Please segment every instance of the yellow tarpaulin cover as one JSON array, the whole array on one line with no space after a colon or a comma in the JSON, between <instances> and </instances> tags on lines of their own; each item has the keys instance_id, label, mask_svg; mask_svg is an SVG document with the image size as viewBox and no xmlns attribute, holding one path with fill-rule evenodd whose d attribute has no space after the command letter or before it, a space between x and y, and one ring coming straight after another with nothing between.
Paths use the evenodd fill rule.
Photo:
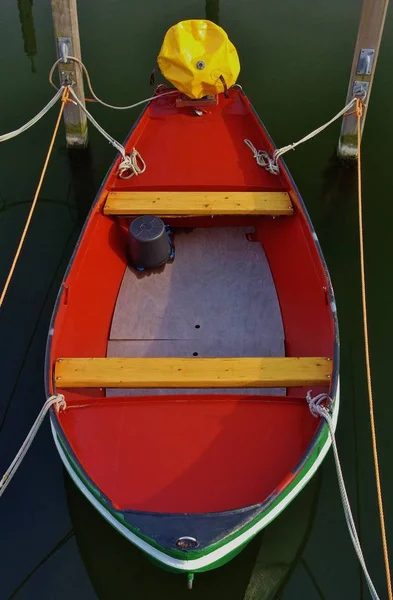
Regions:
<instances>
[{"instance_id":1,"label":"yellow tarpaulin cover","mask_svg":"<svg viewBox=\"0 0 393 600\"><path fill-rule=\"evenodd\" d=\"M162 74L169 81L179 90L191 98L197 99L209 94L213 95L224 92L224 84L220 76L224 78L227 88L235 83L240 71L240 63L236 49L222 28L208 20L188 20L180 22L168 30L158 57L158 64Z\"/></svg>"}]
</instances>

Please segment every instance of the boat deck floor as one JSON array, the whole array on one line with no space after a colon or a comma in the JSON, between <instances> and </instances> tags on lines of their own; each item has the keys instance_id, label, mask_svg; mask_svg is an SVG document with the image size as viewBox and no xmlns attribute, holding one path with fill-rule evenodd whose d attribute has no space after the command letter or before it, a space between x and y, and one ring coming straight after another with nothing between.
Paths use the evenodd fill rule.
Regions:
<instances>
[{"instance_id":1,"label":"boat deck floor","mask_svg":"<svg viewBox=\"0 0 393 600\"><path fill-rule=\"evenodd\" d=\"M253 228L204 228L175 233L175 260L154 272L138 273L128 267L125 272L114 313L107 350L108 357L257 357L285 355L283 326L275 286L265 254L260 243L248 241L246 234ZM117 390L107 390L107 395L138 395L210 393L222 394L223 390ZM255 394L285 394L285 389L252 389L242 390L238 388L224 392Z\"/></svg>"},{"instance_id":2,"label":"boat deck floor","mask_svg":"<svg viewBox=\"0 0 393 600\"><path fill-rule=\"evenodd\" d=\"M265 395L269 390L224 390L213 396L210 391L175 390L157 391L158 396L153 397L153 390L107 390L108 398L97 398L82 410L62 412L63 427L72 434L74 452L100 490L117 509L165 513L201 513L231 510L260 503L282 486L303 456L318 425L303 399ZM261 243L247 240L247 227L216 228L212 227L177 232L175 236L176 255L173 262L154 272L138 273L126 268L113 317L107 351L109 356L226 356L284 356L284 338L281 314L273 279Z\"/></svg>"}]
</instances>

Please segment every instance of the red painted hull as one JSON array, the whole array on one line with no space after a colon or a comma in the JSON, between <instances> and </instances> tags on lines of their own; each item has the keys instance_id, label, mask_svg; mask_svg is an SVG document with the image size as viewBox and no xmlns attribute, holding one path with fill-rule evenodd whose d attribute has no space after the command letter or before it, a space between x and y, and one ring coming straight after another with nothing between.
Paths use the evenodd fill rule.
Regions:
<instances>
[{"instance_id":1,"label":"red painted hull","mask_svg":"<svg viewBox=\"0 0 393 600\"><path fill-rule=\"evenodd\" d=\"M330 283L317 242L303 204L284 165L279 176L272 175L257 165L244 141L247 137L258 147L273 152L272 142L244 94L232 88L229 99L220 96L218 105L201 118L190 116L189 110L176 110L175 95L160 98L146 108L127 141L127 151L136 146L148 166L143 176L125 180L117 179L117 160L105 181L86 223L61 290L53 320L53 334L49 340L47 369L48 391L55 392L52 379L54 362L59 357L105 357L115 303L126 267L126 220L104 216L102 210L108 190L288 191L295 208L294 216L275 219L263 217L181 219L183 225L201 226L248 225L255 227L255 240L262 243L274 278L283 320L286 356L328 356L334 360L334 374L330 391L334 396L337 383L337 326ZM318 436L319 421L311 416L304 398L306 389L288 388L287 398L235 395L151 398L137 397L106 398L104 390L66 390L67 411L51 417L58 436L82 474L114 510L178 514L195 514L231 511L254 505L265 505L290 484Z\"/></svg>"}]
</instances>

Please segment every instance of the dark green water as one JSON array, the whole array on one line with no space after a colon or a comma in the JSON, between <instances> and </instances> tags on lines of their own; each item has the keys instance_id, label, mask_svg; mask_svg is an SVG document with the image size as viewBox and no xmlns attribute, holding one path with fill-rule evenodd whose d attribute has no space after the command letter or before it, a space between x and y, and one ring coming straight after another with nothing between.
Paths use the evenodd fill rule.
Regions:
<instances>
[{"instance_id":1,"label":"dark green water","mask_svg":"<svg viewBox=\"0 0 393 600\"><path fill-rule=\"evenodd\" d=\"M309 0L270 2L253 0L191 0L148 0L141 2L118 0L78 1L83 55L99 95L116 104L128 103L150 95L149 75L166 29L180 19L208 17L221 23L237 46L242 63L241 82L278 145L294 141L332 116L344 103L360 6L359 0ZM0 503L0 599L59 600L189 598L184 578L158 570L99 517L65 476L46 422L18 473ZM27 241L5 304L0 312L0 473L8 466L44 400L43 361L48 324L59 285L85 215L113 155L111 147L91 129L90 163L84 163L85 177L81 177L80 157L66 153L63 133L59 136ZM338 124L288 157L288 162L318 232L334 283L340 319L342 363L342 401L338 432L340 454L368 565L382 598L386 597L372 462L362 340L355 172L339 165L335 159ZM331 454L319 474L288 510L227 567L197 577L192 597L205 599L223 597L233 600L356 599L368 598L345 526ZM393 134L393 77L393 12L389 12L364 138L364 198L370 335L378 432L387 529L393 547L393 487L391 474L393 406L385 375L391 371L390 345L393 334L392 236L393 196L390 186L391 141ZM0 10L0 133L4 133L24 123L52 97L46 76L55 56L49 1L2 0ZM5 280L36 185L55 119L56 109L25 135L0 145L0 282ZM137 114L92 108L99 122L121 141Z\"/></svg>"}]
</instances>

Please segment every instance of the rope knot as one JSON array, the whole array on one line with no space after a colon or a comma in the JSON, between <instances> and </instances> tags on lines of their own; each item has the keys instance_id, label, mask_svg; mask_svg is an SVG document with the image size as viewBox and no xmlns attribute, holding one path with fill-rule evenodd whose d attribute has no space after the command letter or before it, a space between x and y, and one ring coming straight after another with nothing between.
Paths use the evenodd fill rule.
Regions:
<instances>
[{"instance_id":1,"label":"rope knot","mask_svg":"<svg viewBox=\"0 0 393 600\"><path fill-rule=\"evenodd\" d=\"M66 86L65 86L62 94L61 101L64 104L70 101L69 96L70 91L70 87L68 85Z\"/></svg>"},{"instance_id":2,"label":"rope knot","mask_svg":"<svg viewBox=\"0 0 393 600\"><path fill-rule=\"evenodd\" d=\"M306 395L306 399L311 413L314 417L325 417L326 414L330 415L331 407L333 402L329 395L325 393L322 393L312 397L312 392L313 391L309 390Z\"/></svg>"},{"instance_id":3,"label":"rope knot","mask_svg":"<svg viewBox=\"0 0 393 600\"><path fill-rule=\"evenodd\" d=\"M258 165L264 168L273 175L277 175L279 172L279 168L276 159L274 155L272 159L269 155L267 151L263 150L257 150L249 139L244 139L244 143L250 148L256 161Z\"/></svg>"},{"instance_id":4,"label":"rope knot","mask_svg":"<svg viewBox=\"0 0 393 600\"><path fill-rule=\"evenodd\" d=\"M60 412L64 411L67 407L66 401L65 400L65 396L62 394L58 394L53 396L48 399L53 402L53 404L58 412Z\"/></svg>"},{"instance_id":5,"label":"rope knot","mask_svg":"<svg viewBox=\"0 0 393 600\"><path fill-rule=\"evenodd\" d=\"M358 118L361 118L363 114L363 110L364 104L362 99L358 98L356 100L356 114Z\"/></svg>"},{"instance_id":6,"label":"rope knot","mask_svg":"<svg viewBox=\"0 0 393 600\"><path fill-rule=\"evenodd\" d=\"M141 156L138 151L134 148L129 155L124 154L122 160L119 165L118 174L121 179L129 179L135 175L135 177L145 172L146 168L146 164Z\"/></svg>"}]
</instances>

